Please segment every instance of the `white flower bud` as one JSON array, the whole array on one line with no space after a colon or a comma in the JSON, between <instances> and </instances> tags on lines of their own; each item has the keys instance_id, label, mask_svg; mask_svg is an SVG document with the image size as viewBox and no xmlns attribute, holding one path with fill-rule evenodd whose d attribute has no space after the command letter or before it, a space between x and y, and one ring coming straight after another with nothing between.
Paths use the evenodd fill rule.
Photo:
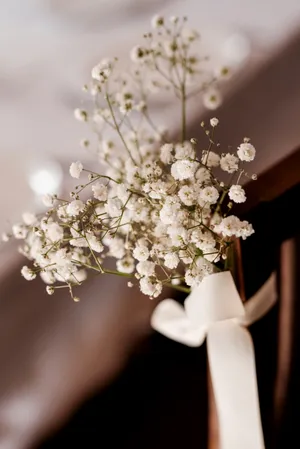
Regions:
<instances>
[{"instance_id":1,"label":"white flower bud","mask_svg":"<svg viewBox=\"0 0 300 449\"><path fill-rule=\"evenodd\" d=\"M79 179L81 173L83 169L83 165L82 164L80 161L76 161L78 162L73 162L70 166L69 171L70 175L74 178Z\"/></svg>"},{"instance_id":2,"label":"white flower bud","mask_svg":"<svg viewBox=\"0 0 300 449\"><path fill-rule=\"evenodd\" d=\"M210 123L212 127L216 127L218 125L219 121L217 118L212 118L211 120L210 118Z\"/></svg>"},{"instance_id":3,"label":"white flower bud","mask_svg":"<svg viewBox=\"0 0 300 449\"><path fill-rule=\"evenodd\" d=\"M86 111L78 108L74 110L74 117L79 121L83 122L87 121L88 117L88 115Z\"/></svg>"},{"instance_id":4,"label":"white flower bud","mask_svg":"<svg viewBox=\"0 0 300 449\"><path fill-rule=\"evenodd\" d=\"M46 293L47 291L48 295L53 295L55 291L54 287L48 285L46 288Z\"/></svg>"}]
</instances>

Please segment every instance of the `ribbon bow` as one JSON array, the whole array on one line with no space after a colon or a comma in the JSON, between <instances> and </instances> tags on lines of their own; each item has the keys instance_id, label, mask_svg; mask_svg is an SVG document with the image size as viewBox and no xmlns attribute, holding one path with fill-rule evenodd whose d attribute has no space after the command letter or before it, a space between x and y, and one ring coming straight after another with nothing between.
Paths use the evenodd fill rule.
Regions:
<instances>
[{"instance_id":1,"label":"ribbon bow","mask_svg":"<svg viewBox=\"0 0 300 449\"><path fill-rule=\"evenodd\" d=\"M200 346L207 337L207 350L212 382L219 422L221 449L265 449L260 414L253 343L249 331L244 327L253 323L267 313L277 300L276 287L276 277L274 273L254 296L243 305L234 283L231 273L227 271L206 276L200 285L194 289L186 299L183 307L172 299L163 300L156 308L151 319L151 324L154 329L171 339L191 347Z\"/></svg>"}]
</instances>

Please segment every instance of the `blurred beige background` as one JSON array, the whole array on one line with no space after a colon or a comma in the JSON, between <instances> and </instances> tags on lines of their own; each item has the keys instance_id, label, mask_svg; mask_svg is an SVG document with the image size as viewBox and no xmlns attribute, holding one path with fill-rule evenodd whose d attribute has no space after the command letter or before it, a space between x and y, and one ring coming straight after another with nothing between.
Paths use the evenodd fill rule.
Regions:
<instances>
[{"instance_id":1,"label":"blurred beige background","mask_svg":"<svg viewBox=\"0 0 300 449\"><path fill-rule=\"evenodd\" d=\"M83 98L81 87L90 78L90 68L104 56L127 54L133 45L141 41L141 36L149 27L149 19L157 12L169 15L187 15L191 25L201 32L205 53L212 54L215 64L232 63L238 75L226 87L231 96L247 78L267 63L292 37L298 30L300 22L300 2L296 0L241 0L224 0L217 2L205 0L34 0L0 0L0 112L1 122L0 145L0 158L2 169L0 180L0 230L4 229L8 220L17 220L22 211L36 206L29 185L29 178L32 171L42 178L44 188L50 188L61 181L61 174L52 161L66 164L77 158L90 160L90 155L84 154L79 145L79 140L86 136L86 129L73 120L73 109L82 104ZM172 109L166 99L160 97L156 107L157 120L163 119L172 129L176 129L177 117L173 115ZM202 105L194 104L194 116L201 118ZM41 174L42 169L50 170L50 176Z\"/></svg>"}]
</instances>

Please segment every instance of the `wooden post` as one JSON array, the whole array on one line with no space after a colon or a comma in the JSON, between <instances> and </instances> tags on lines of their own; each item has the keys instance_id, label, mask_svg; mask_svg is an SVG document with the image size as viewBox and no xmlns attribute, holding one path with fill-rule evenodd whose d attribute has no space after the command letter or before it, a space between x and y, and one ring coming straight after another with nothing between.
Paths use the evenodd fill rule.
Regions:
<instances>
[{"instance_id":1,"label":"wooden post","mask_svg":"<svg viewBox=\"0 0 300 449\"><path fill-rule=\"evenodd\" d=\"M208 368L208 449L219 449L219 428L218 419L212 386L212 383L210 373Z\"/></svg>"}]
</instances>

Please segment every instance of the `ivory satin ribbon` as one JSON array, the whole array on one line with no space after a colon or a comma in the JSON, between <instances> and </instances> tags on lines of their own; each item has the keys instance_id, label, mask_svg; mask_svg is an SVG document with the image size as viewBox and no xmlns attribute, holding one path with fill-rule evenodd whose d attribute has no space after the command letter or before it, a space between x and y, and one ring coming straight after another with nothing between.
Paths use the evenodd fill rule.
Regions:
<instances>
[{"instance_id":1,"label":"ivory satin ribbon","mask_svg":"<svg viewBox=\"0 0 300 449\"><path fill-rule=\"evenodd\" d=\"M250 334L245 327L253 323L267 313L277 300L276 283L276 277L274 273L254 296L243 305L234 283L231 273L227 271L206 276L198 287L194 288L185 301L183 307L172 299L163 300L156 308L151 319L151 324L154 329L169 338L191 347L201 346L206 337L209 364L219 423L220 449L265 449L261 423L256 374L254 350Z\"/></svg>"}]
</instances>

